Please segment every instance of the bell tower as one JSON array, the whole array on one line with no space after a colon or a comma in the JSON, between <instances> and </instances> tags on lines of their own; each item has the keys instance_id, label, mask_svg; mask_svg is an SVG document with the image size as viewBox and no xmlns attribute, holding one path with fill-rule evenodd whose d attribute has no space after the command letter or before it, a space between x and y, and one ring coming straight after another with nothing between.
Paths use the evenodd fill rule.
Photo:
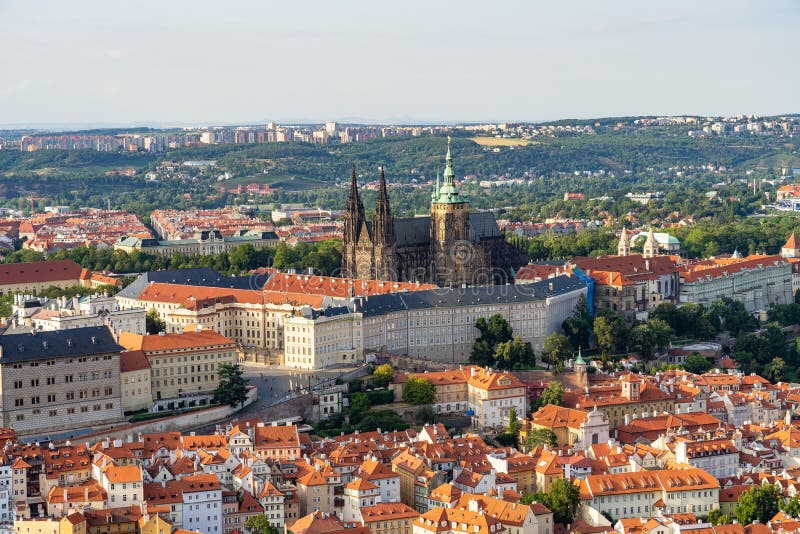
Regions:
<instances>
[{"instance_id":1,"label":"bell tower","mask_svg":"<svg viewBox=\"0 0 800 534\"><path fill-rule=\"evenodd\" d=\"M437 180L437 186L432 196L430 224L431 246L431 281L443 286L455 286L471 282L476 252L474 244L470 240L470 210L469 203L459 192L454 182L454 172L452 166L451 141L449 136L442 186Z\"/></svg>"},{"instance_id":2,"label":"bell tower","mask_svg":"<svg viewBox=\"0 0 800 534\"><path fill-rule=\"evenodd\" d=\"M618 245L618 256L629 256L631 251L630 235L628 234L626 229L623 227Z\"/></svg>"}]
</instances>

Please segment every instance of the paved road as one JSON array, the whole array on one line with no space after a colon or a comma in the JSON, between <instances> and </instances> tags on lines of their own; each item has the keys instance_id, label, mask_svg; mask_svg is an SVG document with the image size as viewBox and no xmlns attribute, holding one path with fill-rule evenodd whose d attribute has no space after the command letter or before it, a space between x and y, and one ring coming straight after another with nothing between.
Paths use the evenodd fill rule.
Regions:
<instances>
[{"instance_id":1,"label":"paved road","mask_svg":"<svg viewBox=\"0 0 800 534\"><path fill-rule=\"evenodd\" d=\"M259 364L243 363L244 375L252 384L258 388L259 400L247 407L236 416L240 418L283 400L294 391L310 388L314 389L321 386L333 384L340 375L353 369L352 367L329 370L319 370L307 371L281 366L266 366Z\"/></svg>"}]
</instances>

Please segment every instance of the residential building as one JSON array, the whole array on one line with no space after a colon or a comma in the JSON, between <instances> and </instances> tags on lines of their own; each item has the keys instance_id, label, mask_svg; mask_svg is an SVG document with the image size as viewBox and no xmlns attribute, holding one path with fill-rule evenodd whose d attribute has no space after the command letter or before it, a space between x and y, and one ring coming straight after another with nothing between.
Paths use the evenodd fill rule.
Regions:
<instances>
[{"instance_id":1,"label":"residential building","mask_svg":"<svg viewBox=\"0 0 800 534\"><path fill-rule=\"evenodd\" d=\"M499 521L508 534L554 534L553 513L544 505L540 503L534 503L526 505L508 501L497 497L464 493L454 505L454 509L468 510L476 509Z\"/></svg>"},{"instance_id":2,"label":"residential building","mask_svg":"<svg viewBox=\"0 0 800 534\"><path fill-rule=\"evenodd\" d=\"M469 509L433 508L415 520L413 524L412 534L454 534L466 532L477 534L495 534L504 533L505 529L500 521L489 515L480 511L477 502Z\"/></svg>"},{"instance_id":3,"label":"residential building","mask_svg":"<svg viewBox=\"0 0 800 534\"><path fill-rule=\"evenodd\" d=\"M562 407L549 404L532 414L529 426L531 430L542 429L549 429L555 434L558 446L570 445L578 449L586 449L589 445L608 442L609 436L609 425L607 416L601 411L594 409L590 412L584 410ZM521 433L521 442L526 437L528 430L524 429Z\"/></svg>"},{"instance_id":4,"label":"residential building","mask_svg":"<svg viewBox=\"0 0 800 534\"><path fill-rule=\"evenodd\" d=\"M120 347L115 341L107 327L85 327L62 331L7 334L0 336L0 376L3 425L13 427L19 435L46 434L58 431L120 422L123 416L120 383Z\"/></svg>"},{"instance_id":5,"label":"residential building","mask_svg":"<svg viewBox=\"0 0 800 534\"><path fill-rule=\"evenodd\" d=\"M187 475L182 477L180 481L183 495L182 512L182 524L185 529L211 534L219 534L223 533L222 512L222 487L215 475L201 474L203 475Z\"/></svg>"},{"instance_id":6,"label":"residential building","mask_svg":"<svg viewBox=\"0 0 800 534\"><path fill-rule=\"evenodd\" d=\"M664 514L691 513L706 515L712 510L719 508L719 498L720 484L717 479L702 469L694 468L685 469L654 470L613 474L590 475L584 480L580 481L580 497L583 504L591 508L588 512L594 519L605 513L617 518L658 516L659 511Z\"/></svg>"},{"instance_id":7,"label":"residential building","mask_svg":"<svg viewBox=\"0 0 800 534\"><path fill-rule=\"evenodd\" d=\"M619 384L589 387L584 391L571 390L565 393L564 404L585 410L596 409L607 416L609 428L613 429L622 424L626 424L633 419L658 414L665 412L674 413L675 399L648 379L629 373L620 377Z\"/></svg>"},{"instance_id":8,"label":"residential building","mask_svg":"<svg viewBox=\"0 0 800 534\"><path fill-rule=\"evenodd\" d=\"M152 389L154 400L160 400L209 396L219 383L218 369L221 364L234 364L239 362L238 349L234 341L216 332L199 326L193 331L187 330L181 333L161 333L157 335L140 335L129 333L122 333L119 339L120 344L128 350L139 350L143 351L150 365L152 376Z\"/></svg>"},{"instance_id":9,"label":"residential building","mask_svg":"<svg viewBox=\"0 0 800 534\"><path fill-rule=\"evenodd\" d=\"M391 502L387 503L380 503L370 506L362 507L359 512L360 520L364 526L369 527L371 534L411 534L413 521L421 515L411 507L400 502Z\"/></svg>"},{"instance_id":10,"label":"residential building","mask_svg":"<svg viewBox=\"0 0 800 534\"><path fill-rule=\"evenodd\" d=\"M143 350L128 350L120 353L120 373L123 411L127 413L140 410L149 410L153 404L153 397L151 387L152 380L150 364L146 354Z\"/></svg>"},{"instance_id":11,"label":"residential building","mask_svg":"<svg viewBox=\"0 0 800 534\"><path fill-rule=\"evenodd\" d=\"M427 373L415 375L431 381L435 388L435 399L432 407L436 413L464 413L473 417L473 425L478 428L490 428L508 425L508 417L511 407L515 408L518 418L523 419L527 416L528 405L525 386L513 374L470 365L451 370ZM399 401L402 397L402 387L409 375L398 375L390 386Z\"/></svg>"}]
</instances>

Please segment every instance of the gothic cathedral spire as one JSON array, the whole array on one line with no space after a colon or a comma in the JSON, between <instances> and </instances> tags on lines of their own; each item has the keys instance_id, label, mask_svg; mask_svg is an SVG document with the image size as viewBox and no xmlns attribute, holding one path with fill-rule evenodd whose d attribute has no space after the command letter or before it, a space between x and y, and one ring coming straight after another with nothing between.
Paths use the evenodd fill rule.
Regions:
<instances>
[{"instance_id":1,"label":"gothic cathedral spire","mask_svg":"<svg viewBox=\"0 0 800 534\"><path fill-rule=\"evenodd\" d=\"M372 228L374 267L373 278L381 280L396 280L398 275L396 271L396 240L394 220L391 213L383 165L381 166L379 192L372 220Z\"/></svg>"},{"instance_id":2,"label":"gothic cathedral spire","mask_svg":"<svg viewBox=\"0 0 800 534\"><path fill-rule=\"evenodd\" d=\"M392 245L396 242L394 223L391 212L383 165L381 166L380 177L379 192L375 208L375 212L373 218L373 237L375 244L379 243Z\"/></svg>"},{"instance_id":3,"label":"gothic cathedral spire","mask_svg":"<svg viewBox=\"0 0 800 534\"><path fill-rule=\"evenodd\" d=\"M355 165L353 165L352 170L350 189L344 223L344 241L347 246L343 252L342 271L342 275L346 277L355 277L357 272L356 249L362 227L365 221L365 216L364 207L359 195Z\"/></svg>"}]
</instances>

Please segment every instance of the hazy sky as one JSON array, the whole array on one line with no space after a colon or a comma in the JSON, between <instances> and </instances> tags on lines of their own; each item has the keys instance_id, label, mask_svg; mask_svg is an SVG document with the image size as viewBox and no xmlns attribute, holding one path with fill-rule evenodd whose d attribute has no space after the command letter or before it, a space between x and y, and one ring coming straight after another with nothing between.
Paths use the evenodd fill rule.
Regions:
<instances>
[{"instance_id":1,"label":"hazy sky","mask_svg":"<svg viewBox=\"0 0 800 534\"><path fill-rule=\"evenodd\" d=\"M377 122L528 120L646 114L774 114L800 111L799 0L714 1L704 0L478 1L252 1L30 1L0 0L0 124L106 123L205 124L357 118Z\"/></svg>"}]
</instances>

